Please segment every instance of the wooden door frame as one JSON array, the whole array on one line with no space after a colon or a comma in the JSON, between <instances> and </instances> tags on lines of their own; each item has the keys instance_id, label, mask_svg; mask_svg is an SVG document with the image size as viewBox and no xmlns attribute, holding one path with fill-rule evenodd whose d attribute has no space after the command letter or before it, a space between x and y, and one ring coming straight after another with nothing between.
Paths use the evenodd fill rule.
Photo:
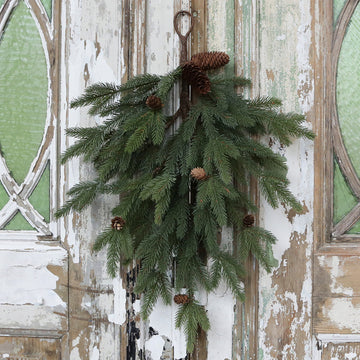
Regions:
<instances>
[{"instance_id":1,"label":"wooden door frame","mask_svg":"<svg viewBox=\"0 0 360 360\"><path fill-rule=\"evenodd\" d=\"M326 304L339 295L331 292L326 280L328 275L322 263L335 258L341 260L344 266L351 267L351 259L360 255L360 245L356 236L340 235L345 227L333 227L332 223L333 211L333 166L334 146L340 148L341 157L345 158L344 149L339 142L341 135L339 131L335 100L337 62L347 23L346 18L350 17L359 1L355 0L348 0L339 16L339 20L334 30L333 25L333 1L312 0L313 30L313 54L315 90L314 106L312 116L314 128L316 134L314 154L314 232L312 277L313 281L313 289L312 302L313 306L312 325L312 332L316 342L313 349L313 359L321 359L323 344L328 343L333 345L358 343L360 339L358 334L347 333L346 329L340 334L336 324L332 327L328 325L328 320L321 319L322 313L328 308ZM350 183L356 182L351 171L346 170L345 175ZM347 298L351 300L351 295Z\"/></svg>"}]
</instances>

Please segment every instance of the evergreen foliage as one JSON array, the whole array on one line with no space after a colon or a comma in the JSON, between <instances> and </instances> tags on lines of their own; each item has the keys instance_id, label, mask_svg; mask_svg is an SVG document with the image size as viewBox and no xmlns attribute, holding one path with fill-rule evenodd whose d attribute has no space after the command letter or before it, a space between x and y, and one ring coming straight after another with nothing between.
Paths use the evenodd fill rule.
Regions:
<instances>
[{"instance_id":1,"label":"evergreen foliage","mask_svg":"<svg viewBox=\"0 0 360 360\"><path fill-rule=\"evenodd\" d=\"M164 104L168 103L174 85L181 81L182 67L162 76L148 74L137 76L120 86L107 83L98 83L87 88L82 96L72 102L72 108L89 106L89 114L104 117L103 123L97 127L68 129L67 134L78 139L63 155L63 163L78 155L93 165L97 173L97 179L75 185L69 192L69 199L56 215L63 216L72 210L79 211L91 204L97 194L115 194L122 198L111 214L124 219L124 229L109 228L100 233L94 245L95 252L107 246L109 274L115 276L120 266L133 260L141 263L135 291L143 294L142 316L147 318L159 297L168 305L174 292L187 292L192 300L180 305L175 322L178 327L183 326L187 335L189 353L193 348L199 326L206 331L210 326L205 310L195 298L196 292L203 290L209 292L215 289L223 279L236 297L243 299L244 293L241 280L244 276L244 261L251 252L268 272L276 263L271 250L276 239L271 233L257 226L244 227L243 218L247 213L256 213L257 209L247 192L250 177L257 178L262 193L271 206L276 207L282 202L300 211L301 206L288 189L286 159L257 140L260 136L269 135L288 146L294 137L314 138L313 133L304 126L304 117L297 114L285 114L280 111L281 102L277 99L264 97L250 100L244 98L239 90L250 85L249 80L239 77L228 78L220 74L209 74L211 89L209 93L197 96L189 111L188 116L171 135L167 129L175 120L166 114L164 109L152 109L145 105L149 96L157 96ZM234 229L237 253L226 250L219 244L217 234L224 225ZM207 175L200 180L193 178L190 174L193 168L201 168Z\"/></svg>"}]
</instances>

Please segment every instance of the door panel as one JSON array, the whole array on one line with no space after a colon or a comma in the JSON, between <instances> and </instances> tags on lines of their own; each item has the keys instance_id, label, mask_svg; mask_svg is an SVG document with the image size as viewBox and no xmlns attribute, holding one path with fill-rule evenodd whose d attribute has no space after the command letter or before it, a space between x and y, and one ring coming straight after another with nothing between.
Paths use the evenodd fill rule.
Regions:
<instances>
[{"instance_id":1,"label":"door panel","mask_svg":"<svg viewBox=\"0 0 360 360\"><path fill-rule=\"evenodd\" d=\"M36 338L30 337L6 337L0 336L0 356L2 359L21 360L61 360L61 347L59 339Z\"/></svg>"},{"instance_id":2,"label":"door panel","mask_svg":"<svg viewBox=\"0 0 360 360\"><path fill-rule=\"evenodd\" d=\"M352 359L350 360L355 360L359 358L360 350L360 343L351 343L335 344L329 343L325 345L324 345L321 357L321 360L347 360Z\"/></svg>"}]
</instances>

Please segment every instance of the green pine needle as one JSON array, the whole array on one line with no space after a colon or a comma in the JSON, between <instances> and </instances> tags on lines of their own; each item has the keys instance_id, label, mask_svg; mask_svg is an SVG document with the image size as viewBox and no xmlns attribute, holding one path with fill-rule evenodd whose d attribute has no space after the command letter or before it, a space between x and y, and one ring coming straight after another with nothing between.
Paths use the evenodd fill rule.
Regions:
<instances>
[{"instance_id":1,"label":"green pine needle","mask_svg":"<svg viewBox=\"0 0 360 360\"><path fill-rule=\"evenodd\" d=\"M187 352L191 353L193 352L197 336L198 330L200 328L207 332L210 328L210 323L208 318L206 312L205 308L196 301L192 299L188 304L180 305L179 309L176 315L176 319L175 323L177 328L183 328L187 338Z\"/></svg>"}]
</instances>

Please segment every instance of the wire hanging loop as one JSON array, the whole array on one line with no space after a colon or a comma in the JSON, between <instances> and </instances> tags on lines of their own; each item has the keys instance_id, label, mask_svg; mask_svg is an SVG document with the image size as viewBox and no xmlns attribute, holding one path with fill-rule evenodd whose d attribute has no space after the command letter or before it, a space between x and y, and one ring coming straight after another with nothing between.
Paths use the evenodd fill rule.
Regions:
<instances>
[{"instance_id":1,"label":"wire hanging loop","mask_svg":"<svg viewBox=\"0 0 360 360\"><path fill-rule=\"evenodd\" d=\"M193 29L194 25L193 17L191 13L187 11L183 10L181 10L176 13L173 20L175 32L178 34L181 43L180 64L184 64L188 59L187 58L187 40L190 34ZM180 31L179 27L179 20L180 16L186 16L190 17L190 25L189 29L184 36Z\"/></svg>"}]
</instances>

